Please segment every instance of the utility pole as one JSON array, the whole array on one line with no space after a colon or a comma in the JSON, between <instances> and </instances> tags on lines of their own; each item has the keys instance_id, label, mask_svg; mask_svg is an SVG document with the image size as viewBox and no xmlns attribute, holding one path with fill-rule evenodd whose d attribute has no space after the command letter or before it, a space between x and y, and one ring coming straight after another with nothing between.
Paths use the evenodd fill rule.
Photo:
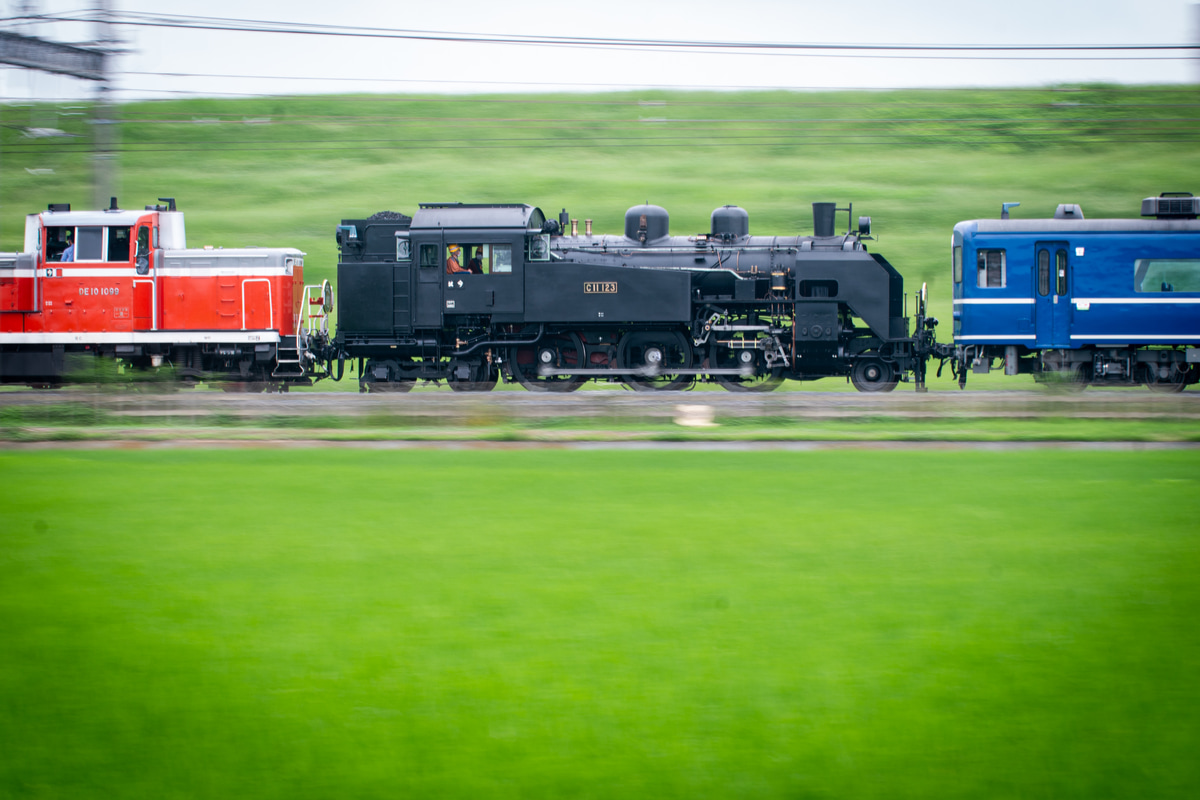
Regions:
<instances>
[{"instance_id":1,"label":"utility pole","mask_svg":"<svg viewBox=\"0 0 1200 800\"><path fill-rule=\"evenodd\" d=\"M1200 4L1192 4L1193 23L1192 32L1193 54L1194 83L1200 84Z\"/></svg>"},{"instance_id":2,"label":"utility pole","mask_svg":"<svg viewBox=\"0 0 1200 800\"><path fill-rule=\"evenodd\" d=\"M112 50L111 21L108 0L96 0L96 43L101 54L101 77L96 86L96 97L93 109L93 178L94 208L106 208L108 199L115 195L115 150L114 146L115 108L111 101L111 83L108 73L108 55Z\"/></svg>"},{"instance_id":3,"label":"utility pole","mask_svg":"<svg viewBox=\"0 0 1200 800\"><path fill-rule=\"evenodd\" d=\"M94 168L93 172L94 194L99 207L104 207L112 189L114 179L113 112L109 71L109 54L112 48L111 19L108 0L96 0L97 47L81 47L59 43L6 31L0 31L0 63L93 81L97 84L95 107L93 113Z\"/></svg>"}]
</instances>

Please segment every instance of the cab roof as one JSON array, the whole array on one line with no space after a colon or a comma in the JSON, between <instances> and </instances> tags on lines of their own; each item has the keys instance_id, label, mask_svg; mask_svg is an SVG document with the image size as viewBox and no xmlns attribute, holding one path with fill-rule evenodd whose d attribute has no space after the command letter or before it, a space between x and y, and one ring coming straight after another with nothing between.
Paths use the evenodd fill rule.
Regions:
<instances>
[{"instance_id":1,"label":"cab roof","mask_svg":"<svg viewBox=\"0 0 1200 800\"><path fill-rule=\"evenodd\" d=\"M39 215L44 225L48 227L103 226L133 226L142 218L154 212L148 211L118 210L106 211L91 211L44 211Z\"/></svg>"},{"instance_id":2,"label":"cab roof","mask_svg":"<svg viewBox=\"0 0 1200 800\"><path fill-rule=\"evenodd\" d=\"M430 203L420 205L410 226L410 230L449 229L489 229L534 230L540 231L545 220L543 212L538 208L523 204L474 204L452 203Z\"/></svg>"}]
</instances>

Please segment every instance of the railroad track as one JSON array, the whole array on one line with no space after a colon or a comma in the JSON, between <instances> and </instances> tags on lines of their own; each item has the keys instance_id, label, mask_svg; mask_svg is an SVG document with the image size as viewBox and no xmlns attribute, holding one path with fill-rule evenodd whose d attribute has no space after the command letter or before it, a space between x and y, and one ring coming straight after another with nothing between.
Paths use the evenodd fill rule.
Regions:
<instances>
[{"instance_id":1,"label":"railroad track","mask_svg":"<svg viewBox=\"0 0 1200 800\"><path fill-rule=\"evenodd\" d=\"M144 422L175 419L251 420L272 417L299 418L329 416L398 421L481 419L525 421L562 418L660 421L678 419L682 406L702 406L717 419L848 419L871 418L925 419L999 418L1020 419L1055 418L1200 420L1200 392L1163 395L1133 390L1054 393L1045 391L913 393L778 392L769 394L739 394L720 392L674 392L584 391L568 394L501 392L470 394L445 391L415 391L404 395L308 392L283 394L229 394L205 391L184 391L156 394L72 391L0 391L0 409L44 408L49 415L57 409L85 408L115 417Z\"/></svg>"}]
</instances>

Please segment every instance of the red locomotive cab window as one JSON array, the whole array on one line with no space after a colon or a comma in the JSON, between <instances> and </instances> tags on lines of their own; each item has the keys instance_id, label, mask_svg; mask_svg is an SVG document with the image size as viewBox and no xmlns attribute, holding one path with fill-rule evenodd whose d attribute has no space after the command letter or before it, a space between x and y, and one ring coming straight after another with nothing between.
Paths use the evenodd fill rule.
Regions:
<instances>
[{"instance_id":1,"label":"red locomotive cab window","mask_svg":"<svg viewBox=\"0 0 1200 800\"><path fill-rule=\"evenodd\" d=\"M56 226L46 228L44 238L45 258L46 262L60 262L68 247L74 243L75 231L74 227Z\"/></svg>"},{"instance_id":2,"label":"red locomotive cab window","mask_svg":"<svg viewBox=\"0 0 1200 800\"><path fill-rule=\"evenodd\" d=\"M138 228L137 237L137 242L135 256L135 265L136 269L139 274L147 274L149 270L150 236L150 228L144 225Z\"/></svg>"},{"instance_id":3,"label":"red locomotive cab window","mask_svg":"<svg viewBox=\"0 0 1200 800\"><path fill-rule=\"evenodd\" d=\"M97 226L81 226L76 229L76 247L74 255L74 261L104 261L104 228Z\"/></svg>"},{"instance_id":4,"label":"red locomotive cab window","mask_svg":"<svg viewBox=\"0 0 1200 800\"><path fill-rule=\"evenodd\" d=\"M131 245L130 241L131 231L130 227L119 227L113 226L107 228L107 262L129 262L131 255Z\"/></svg>"},{"instance_id":5,"label":"red locomotive cab window","mask_svg":"<svg viewBox=\"0 0 1200 800\"><path fill-rule=\"evenodd\" d=\"M54 261L128 263L132 256L131 243L132 228L126 226L88 226L70 227L64 226L46 228L46 259L49 263Z\"/></svg>"}]
</instances>

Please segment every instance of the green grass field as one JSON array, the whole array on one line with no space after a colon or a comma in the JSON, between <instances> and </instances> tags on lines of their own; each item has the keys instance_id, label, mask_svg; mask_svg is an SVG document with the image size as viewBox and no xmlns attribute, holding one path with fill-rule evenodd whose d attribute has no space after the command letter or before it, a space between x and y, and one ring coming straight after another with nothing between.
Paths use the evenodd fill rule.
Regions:
<instances>
[{"instance_id":1,"label":"green grass field","mask_svg":"<svg viewBox=\"0 0 1200 800\"><path fill-rule=\"evenodd\" d=\"M247 451L0 452L0 797L827 797L1191 797L1200 783L1200 605L1199 458L1194 452L897 452Z\"/></svg>"}]
</instances>

